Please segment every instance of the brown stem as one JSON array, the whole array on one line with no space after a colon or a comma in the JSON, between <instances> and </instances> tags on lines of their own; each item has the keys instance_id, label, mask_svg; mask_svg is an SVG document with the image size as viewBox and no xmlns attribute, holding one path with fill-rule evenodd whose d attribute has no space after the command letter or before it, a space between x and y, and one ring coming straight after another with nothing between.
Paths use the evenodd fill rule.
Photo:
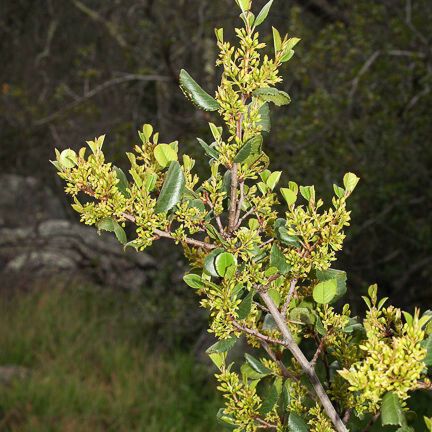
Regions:
<instances>
[{"instance_id":1,"label":"brown stem","mask_svg":"<svg viewBox=\"0 0 432 432\"><path fill-rule=\"evenodd\" d=\"M249 216L254 212L255 212L256 208L254 207L253 207L242 216L239 220L235 227L235 229L237 229L241 226L245 219Z\"/></svg>"},{"instance_id":2,"label":"brown stem","mask_svg":"<svg viewBox=\"0 0 432 432\"><path fill-rule=\"evenodd\" d=\"M234 231L236 223L237 196L238 180L238 173L239 165L238 163L234 163L231 170L231 182L230 205L229 213L228 228L228 232L231 233Z\"/></svg>"},{"instance_id":3,"label":"brown stem","mask_svg":"<svg viewBox=\"0 0 432 432\"><path fill-rule=\"evenodd\" d=\"M218 248L215 245L201 241L189 238L185 238L184 242L190 245L198 247L209 250L212 250ZM156 229L154 232L158 237L171 239L175 240L173 236L168 232ZM131 222L135 223L136 222L136 218L134 216L127 213L123 213L122 215L123 217Z\"/></svg>"},{"instance_id":4,"label":"brown stem","mask_svg":"<svg viewBox=\"0 0 432 432\"><path fill-rule=\"evenodd\" d=\"M290 287L288 295L286 300L282 308L282 310L281 312L283 317L286 318L287 313L289 305L291 301L294 294L297 282L297 279L293 279L290 284Z\"/></svg>"},{"instance_id":5,"label":"brown stem","mask_svg":"<svg viewBox=\"0 0 432 432\"><path fill-rule=\"evenodd\" d=\"M313 368L295 341L286 323L284 318L267 292L260 292L261 297L272 315L284 338L285 344L299 364L312 385L327 415L332 422L337 432L349 432L333 405L321 383Z\"/></svg>"},{"instance_id":6,"label":"brown stem","mask_svg":"<svg viewBox=\"0 0 432 432\"><path fill-rule=\"evenodd\" d=\"M324 350L325 342L325 337L323 337L320 342L318 347L310 363L313 368L315 368L317 362L319 357L323 351Z\"/></svg>"},{"instance_id":7,"label":"brown stem","mask_svg":"<svg viewBox=\"0 0 432 432\"><path fill-rule=\"evenodd\" d=\"M190 245L198 247L205 249L210 250L216 249L217 246L201 241L189 238L185 238L187 239L184 239L184 242ZM169 232L163 231L157 229L153 232L159 237L166 238L175 240L174 239L174 238Z\"/></svg>"},{"instance_id":8,"label":"brown stem","mask_svg":"<svg viewBox=\"0 0 432 432\"><path fill-rule=\"evenodd\" d=\"M237 227L238 222L240 218L241 210L243 205L244 199L244 180L243 180L239 182L240 194L240 198L238 203L237 206L235 219L234 226Z\"/></svg>"}]
</instances>

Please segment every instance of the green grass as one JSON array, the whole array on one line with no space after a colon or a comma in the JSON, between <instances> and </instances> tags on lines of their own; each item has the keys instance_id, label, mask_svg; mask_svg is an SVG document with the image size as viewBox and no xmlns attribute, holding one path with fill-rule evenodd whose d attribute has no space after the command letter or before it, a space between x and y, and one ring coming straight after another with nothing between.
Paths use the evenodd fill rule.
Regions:
<instances>
[{"instance_id":1,"label":"green grass","mask_svg":"<svg viewBox=\"0 0 432 432\"><path fill-rule=\"evenodd\" d=\"M71 288L67 290L51 290L28 294L20 294L12 298L0 295L0 365L16 365L30 368L30 377L6 386L0 384L0 431L21 432L90 432L105 431L186 432L210 432L219 430L214 418L220 404L216 397L215 387L205 368L196 364L190 355L179 352L161 352L149 342L134 296L110 292Z\"/></svg>"}]
</instances>

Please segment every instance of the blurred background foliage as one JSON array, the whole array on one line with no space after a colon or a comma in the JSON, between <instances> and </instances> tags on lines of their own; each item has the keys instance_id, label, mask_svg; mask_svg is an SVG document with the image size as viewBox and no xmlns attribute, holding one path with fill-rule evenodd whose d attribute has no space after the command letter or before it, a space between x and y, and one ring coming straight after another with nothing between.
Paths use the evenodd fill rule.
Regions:
<instances>
[{"instance_id":1,"label":"blurred background foliage","mask_svg":"<svg viewBox=\"0 0 432 432\"><path fill-rule=\"evenodd\" d=\"M302 184L316 184L324 197L330 197L332 184L350 169L363 179L351 202L353 221L345 247L336 266L349 270L350 300L360 309L359 299L370 283L378 282L382 295L390 295L394 304L410 309L416 306L429 307L432 300L432 137L432 2L428 0L276 0L270 17L260 32L271 35L270 24L303 39L285 73L284 89L292 95L293 102L288 109L272 112L273 132L266 140L267 151L272 159L272 169L284 170L284 181L294 180ZM209 91L215 90L220 75L214 64L217 55L213 30L217 26L225 26L228 39L233 36L232 28L239 23L233 0L69 0L61 1L1 0L0 5L0 50L2 57L0 76L0 172L37 177L54 189L68 207L49 160L53 158L53 148L79 148L85 140L107 132L106 148L109 155L119 166L125 168L124 152L137 142L137 131L144 122L153 124L165 142L180 138L180 147L199 159L202 153L194 137L209 135L207 122L215 118L207 113L198 112L184 98L178 87L178 73L183 66ZM189 349L206 322L202 315L187 315L189 310L197 307L196 299L178 282L182 269L181 255L169 245L160 243L150 252L158 259L160 271L153 284L157 291L144 287L154 315L165 318L147 327L147 334L156 335L161 346L173 346L180 341L184 349ZM23 363L16 350L36 352L29 344L18 347L8 344L2 335L2 362ZM105 396L95 388L94 403L100 403L100 412L107 410ZM159 425L156 431L183 431L187 426ZM138 417L131 423L115 430L141 430ZM2 396L2 411L14 405L12 397ZM72 371L66 387L71 386L70 394L74 397L73 380L81 380ZM137 387L124 398L145 397ZM131 345L140 350L138 339L132 330ZM127 347L114 343L120 359ZM39 398L51 397L44 383ZM32 389L25 389L22 401L31 398ZM39 430L36 424L28 429L11 426L11 430ZM119 364L113 364L106 370L112 374ZM108 408L122 411L136 408L128 407ZM178 373L167 366L167 376ZM265 0L255 0L257 10ZM83 321L82 326L92 327L92 322Z\"/></svg>"}]
</instances>

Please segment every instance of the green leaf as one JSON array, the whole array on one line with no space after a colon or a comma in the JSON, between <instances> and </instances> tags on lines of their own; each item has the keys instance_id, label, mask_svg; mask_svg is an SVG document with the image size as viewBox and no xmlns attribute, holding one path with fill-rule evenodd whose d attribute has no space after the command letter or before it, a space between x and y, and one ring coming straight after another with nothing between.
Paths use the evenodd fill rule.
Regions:
<instances>
[{"instance_id":1,"label":"green leaf","mask_svg":"<svg viewBox=\"0 0 432 432\"><path fill-rule=\"evenodd\" d=\"M242 320L247 318L251 311L253 299L255 293L252 289L239 305L237 312L238 320Z\"/></svg>"},{"instance_id":2,"label":"green leaf","mask_svg":"<svg viewBox=\"0 0 432 432\"><path fill-rule=\"evenodd\" d=\"M238 338L234 337L231 338L223 340L221 340L209 347L206 351L207 354L218 353L225 353L229 351L234 347L238 340Z\"/></svg>"},{"instance_id":3,"label":"green leaf","mask_svg":"<svg viewBox=\"0 0 432 432\"><path fill-rule=\"evenodd\" d=\"M289 206L291 206L295 203L297 199L297 195L295 192L288 188L281 188L280 190L283 197Z\"/></svg>"},{"instance_id":4,"label":"green leaf","mask_svg":"<svg viewBox=\"0 0 432 432\"><path fill-rule=\"evenodd\" d=\"M281 62L283 63L287 62L294 56L295 52L293 49L287 49L284 53L281 58Z\"/></svg>"},{"instance_id":5,"label":"green leaf","mask_svg":"<svg viewBox=\"0 0 432 432\"><path fill-rule=\"evenodd\" d=\"M261 374L251 367L249 363L245 362L240 368L243 380L245 381L248 380L252 380L257 382L263 378L264 378L269 374Z\"/></svg>"},{"instance_id":6,"label":"green leaf","mask_svg":"<svg viewBox=\"0 0 432 432\"><path fill-rule=\"evenodd\" d=\"M240 7L243 12L249 11L251 7L251 0L236 0L237 3Z\"/></svg>"},{"instance_id":7,"label":"green leaf","mask_svg":"<svg viewBox=\"0 0 432 432\"><path fill-rule=\"evenodd\" d=\"M273 33L274 45L275 53L277 54L280 50L282 45L282 41L281 36L278 30L274 27L272 27Z\"/></svg>"},{"instance_id":8,"label":"green leaf","mask_svg":"<svg viewBox=\"0 0 432 432\"><path fill-rule=\"evenodd\" d=\"M423 343L423 347L427 350L427 354L424 360L425 365L429 367L432 366L432 333Z\"/></svg>"},{"instance_id":9,"label":"green leaf","mask_svg":"<svg viewBox=\"0 0 432 432\"><path fill-rule=\"evenodd\" d=\"M271 288L268 290L268 294L269 296L273 301L278 308L281 302L281 297L280 292L273 288Z\"/></svg>"},{"instance_id":10,"label":"green leaf","mask_svg":"<svg viewBox=\"0 0 432 432\"><path fill-rule=\"evenodd\" d=\"M155 208L155 212L158 213L166 212L168 211L178 204L181 199L185 184L185 177L180 165L177 161L173 161L170 165L161 191L156 204Z\"/></svg>"},{"instance_id":11,"label":"green leaf","mask_svg":"<svg viewBox=\"0 0 432 432\"><path fill-rule=\"evenodd\" d=\"M223 365L225 365L226 357L226 353L220 352L210 353L209 356L210 358L219 370L221 370Z\"/></svg>"},{"instance_id":12,"label":"green leaf","mask_svg":"<svg viewBox=\"0 0 432 432\"><path fill-rule=\"evenodd\" d=\"M59 161L60 165L64 168L70 169L75 167L77 164L77 156L76 152L71 149L64 149L60 154Z\"/></svg>"},{"instance_id":13,"label":"green leaf","mask_svg":"<svg viewBox=\"0 0 432 432\"><path fill-rule=\"evenodd\" d=\"M286 259L282 252L276 244L273 244L270 255L270 266L275 267L279 270L280 273L284 275L288 273L291 269L292 267L291 265L287 263Z\"/></svg>"},{"instance_id":14,"label":"green leaf","mask_svg":"<svg viewBox=\"0 0 432 432\"><path fill-rule=\"evenodd\" d=\"M347 173L344 177L343 182L346 190L350 193L354 190L358 183L360 179L355 174L351 173Z\"/></svg>"},{"instance_id":15,"label":"green leaf","mask_svg":"<svg viewBox=\"0 0 432 432\"><path fill-rule=\"evenodd\" d=\"M192 101L195 105L202 109L206 111L217 111L220 107L218 102L211 96L202 89L199 85L186 71L182 69L180 73L180 86L186 97Z\"/></svg>"},{"instance_id":16,"label":"green leaf","mask_svg":"<svg viewBox=\"0 0 432 432\"><path fill-rule=\"evenodd\" d=\"M399 399L397 395L393 392L389 392L384 395L382 401L381 410L382 426L391 425L397 425L401 426L406 424L406 422L402 407Z\"/></svg>"},{"instance_id":17,"label":"green leaf","mask_svg":"<svg viewBox=\"0 0 432 432\"><path fill-rule=\"evenodd\" d=\"M301 39L296 37L295 37L288 39L287 49L291 50L292 49L301 41Z\"/></svg>"},{"instance_id":18,"label":"green leaf","mask_svg":"<svg viewBox=\"0 0 432 432\"><path fill-rule=\"evenodd\" d=\"M219 277L219 275L216 269L215 264L215 260L217 256L223 253L224 253L224 249L218 248L211 252L207 255L204 261L204 267L208 274L215 277Z\"/></svg>"},{"instance_id":19,"label":"green leaf","mask_svg":"<svg viewBox=\"0 0 432 432\"><path fill-rule=\"evenodd\" d=\"M264 88L258 89L253 92L253 95L257 97L266 102L271 102L278 106L288 105L291 101L290 96L286 92L273 88L267 87L269 88Z\"/></svg>"},{"instance_id":20,"label":"green leaf","mask_svg":"<svg viewBox=\"0 0 432 432\"><path fill-rule=\"evenodd\" d=\"M168 166L171 162L176 161L177 161L178 157L177 153L170 145L166 144L160 144L155 147L154 151L154 155L157 161L162 168L164 168Z\"/></svg>"},{"instance_id":21,"label":"green leaf","mask_svg":"<svg viewBox=\"0 0 432 432\"><path fill-rule=\"evenodd\" d=\"M338 198L342 198L345 194L345 189L334 184L333 187L335 193Z\"/></svg>"},{"instance_id":22,"label":"green leaf","mask_svg":"<svg viewBox=\"0 0 432 432\"><path fill-rule=\"evenodd\" d=\"M265 132L270 132L271 130L271 126L270 109L268 103L264 103L259 110L259 114L261 118L261 119L258 124L262 127L262 131Z\"/></svg>"},{"instance_id":23,"label":"green leaf","mask_svg":"<svg viewBox=\"0 0 432 432\"><path fill-rule=\"evenodd\" d=\"M124 172L119 168L115 166L113 166L113 170L114 170L118 179L117 187L120 192L123 196L128 197L130 196L127 190L129 186L129 184L126 176Z\"/></svg>"},{"instance_id":24,"label":"green leaf","mask_svg":"<svg viewBox=\"0 0 432 432\"><path fill-rule=\"evenodd\" d=\"M272 371L266 367L257 359L251 355L247 353L245 353L245 358L246 360L253 369L257 372L263 375L268 375L272 374Z\"/></svg>"},{"instance_id":25,"label":"green leaf","mask_svg":"<svg viewBox=\"0 0 432 432\"><path fill-rule=\"evenodd\" d=\"M315 324L316 319L314 314L311 311L311 310L305 307L294 307L290 312L290 316L291 320L300 322L307 325L311 325Z\"/></svg>"},{"instance_id":26,"label":"green leaf","mask_svg":"<svg viewBox=\"0 0 432 432\"><path fill-rule=\"evenodd\" d=\"M313 290L313 297L316 302L320 304L328 304L336 297L337 293L337 279L331 279L318 283Z\"/></svg>"},{"instance_id":27,"label":"green leaf","mask_svg":"<svg viewBox=\"0 0 432 432\"><path fill-rule=\"evenodd\" d=\"M235 163L243 163L249 156L253 155L258 154L261 150L263 139L262 135L256 135L256 136L247 141L239 151L235 157L234 160Z\"/></svg>"},{"instance_id":28,"label":"green leaf","mask_svg":"<svg viewBox=\"0 0 432 432\"><path fill-rule=\"evenodd\" d=\"M291 412L289 417L288 424L288 430L291 432L308 432L308 427L305 421L297 414L293 412Z\"/></svg>"},{"instance_id":29,"label":"green leaf","mask_svg":"<svg viewBox=\"0 0 432 432\"><path fill-rule=\"evenodd\" d=\"M262 9L258 15L255 21L255 26L259 26L261 24L265 21L268 15L271 8L272 4L274 0L270 0Z\"/></svg>"},{"instance_id":30,"label":"green leaf","mask_svg":"<svg viewBox=\"0 0 432 432\"><path fill-rule=\"evenodd\" d=\"M336 279L337 283L337 291L334 300L335 301L339 299L346 294L347 288L347 275L345 271L334 269L331 268L324 271L317 270L316 273L317 279L320 281L327 281L332 279Z\"/></svg>"},{"instance_id":31,"label":"green leaf","mask_svg":"<svg viewBox=\"0 0 432 432\"><path fill-rule=\"evenodd\" d=\"M281 171L275 171L277 172L273 172L269 177L266 182L266 185L273 191L279 181L282 173Z\"/></svg>"},{"instance_id":32,"label":"green leaf","mask_svg":"<svg viewBox=\"0 0 432 432\"><path fill-rule=\"evenodd\" d=\"M225 252L220 254L215 258L215 267L217 272L219 276L223 277L227 275L229 268L234 267L234 269L237 265L237 260L233 254Z\"/></svg>"},{"instance_id":33,"label":"green leaf","mask_svg":"<svg viewBox=\"0 0 432 432\"><path fill-rule=\"evenodd\" d=\"M432 416L431 418L425 417L424 418L424 419L426 426L428 429L428 431L432 432Z\"/></svg>"},{"instance_id":34,"label":"green leaf","mask_svg":"<svg viewBox=\"0 0 432 432\"><path fill-rule=\"evenodd\" d=\"M300 192L304 199L308 201L315 201L315 190L314 186L300 186Z\"/></svg>"},{"instance_id":35,"label":"green leaf","mask_svg":"<svg viewBox=\"0 0 432 432\"><path fill-rule=\"evenodd\" d=\"M197 289L202 289L206 287L205 283L201 277L202 276L200 276L196 274L188 274L183 277L184 282L189 286L192 288Z\"/></svg>"},{"instance_id":36,"label":"green leaf","mask_svg":"<svg viewBox=\"0 0 432 432\"><path fill-rule=\"evenodd\" d=\"M124 245L127 243L127 239L126 234L124 230L117 221L111 218L104 218L96 224L96 226L99 231L104 230L102 231L114 232L115 235L117 239L120 243Z\"/></svg>"},{"instance_id":37,"label":"green leaf","mask_svg":"<svg viewBox=\"0 0 432 432\"><path fill-rule=\"evenodd\" d=\"M234 417L231 416L226 414L225 413L223 408L220 408L217 414L217 421L223 426L228 429L233 430L237 428Z\"/></svg>"},{"instance_id":38,"label":"green leaf","mask_svg":"<svg viewBox=\"0 0 432 432\"><path fill-rule=\"evenodd\" d=\"M157 178L158 180L158 176L156 173L152 173L148 172L144 174L144 181L143 181L145 189L149 192L153 191L155 189Z\"/></svg>"},{"instance_id":39,"label":"green leaf","mask_svg":"<svg viewBox=\"0 0 432 432\"><path fill-rule=\"evenodd\" d=\"M289 234L287 229L284 227L279 227L277 230L276 235L277 233L277 238L283 243L288 246L291 246L296 248L300 247L300 243L298 237Z\"/></svg>"},{"instance_id":40,"label":"green leaf","mask_svg":"<svg viewBox=\"0 0 432 432\"><path fill-rule=\"evenodd\" d=\"M261 415L265 415L269 413L275 406L279 398L279 393L277 388L274 383L272 385L268 387L266 392L264 395L262 404L260 409L260 413Z\"/></svg>"},{"instance_id":41,"label":"green leaf","mask_svg":"<svg viewBox=\"0 0 432 432\"><path fill-rule=\"evenodd\" d=\"M219 154L216 149L213 148L206 143L206 142L199 138L197 138L198 141L204 150L206 154L212 158L217 159L219 158Z\"/></svg>"}]
</instances>

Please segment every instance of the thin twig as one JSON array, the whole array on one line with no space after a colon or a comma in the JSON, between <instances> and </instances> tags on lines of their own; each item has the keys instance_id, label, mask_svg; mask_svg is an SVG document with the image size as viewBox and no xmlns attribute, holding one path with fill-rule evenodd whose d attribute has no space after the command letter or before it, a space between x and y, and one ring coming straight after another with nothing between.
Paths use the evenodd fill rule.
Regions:
<instances>
[{"instance_id":1,"label":"thin twig","mask_svg":"<svg viewBox=\"0 0 432 432\"><path fill-rule=\"evenodd\" d=\"M265 335L254 329L251 329L238 323L235 319L231 319L234 326L235 327L243 332L253 336L262 341L273 344L279 345L286 346L286 343L282 340L273 338Z\"/></svg>"},{"instance_id":2,"label":"thin twig","mask_svg":"<svg viewBox=\"0 0 432 432\"><path fill-rule=\"evenodd\" d=\"M315 368L319 357L323 351L325 346L325 337L323 337L320 342L318 347L310 363L313 368Z\"/></svg>"},{"instance_id":3,"label":"thin twig","mask_svg":"<svg viewBox=\"0 0 432 432\"><path fill-rule=\"evenodd\" d=\"M246 218L250 216L250 215L256 211L256 207L253 207L243 215L238 222L235 227L235 229L238 229L242 224Z\"/></svg>"},{"instance_id":4,"label":"thin twig","mask_svg":"<svg viewBox=\"0 0 432 432\"><path fill-rule=\"evenodd\" d=\"M216 249L217 246L201 241L189 238L187 238L183 240L183 241L188 244L194 246L205 249L210 250ZM164 231L162 231L157 229L153 232L159 237L166 238L175 240L171 233Z\"/></svg>"},{"instance_id":5,"label":"thin twig","mask_svg":"<svg viewBox=\"0 0 432 432\"><path fill-rule=\"evenodd\" d=\"M290 284L290 287L288 295L286 300L282 308L281 312L283 317L286 318L287 312L296 288L297 280L298 279L293 279Z\"/></svg>"},{"instance_id":6,"label":"thin twig","mask_svg":"<svg viewBox=\"0 0 432 432\"><path fill-rule=\"evenodd\" d=\"M315 392L319 399L324 410L329 418L332 422L337 432L349 432L333 405L325 390L316 374L314 369L309 362L295 341L286 323L284 318L267 292L260 291L259 293L264 302L272 315L284 338L284 343L298 362L311 383Z\"/></svg>"},{"instance_id":7,"label":"thin twig","mask_svg":"<svg viewBox=\"0 0 432 432\"><path fill-rule=\"evenodd\" d=\"M238 163L234 163L231 170L231 181L230 204L229 212L228 229L228 233L232 233L234 231L236 224L237 199L238 179L238 173L239 165Z\"/></svg>"},{"instance_id":8,"label":"thin twig","mask_svg":"<svg viewBox=\"0 0 432 432\"><path fill-rule=\"evenodd\" d=\"M184 239L185 244L186 243L193 246L199 247L204 249L211 250L215 249L217 246L201 241L189 238ZM156 236L163 238L167 238L170 239L175 240L171 233L157 229L154 232ZM131 222L135 223L136 222L136 218L132 215L126 213L122 213L123 217Z\"/></svg>"},{"instance_id":9,"label":"thin twig","mask_svg":"<svg viewBox=\"0 0 432 432\"><path fill-rule=\"evenodd\" d=\"M240 181L239 185L240 193L240 198L237 207L234 225L236 227L240 218L241 210L243 205L244 199L244 181Z\"/></svg>"}]
</instances>

